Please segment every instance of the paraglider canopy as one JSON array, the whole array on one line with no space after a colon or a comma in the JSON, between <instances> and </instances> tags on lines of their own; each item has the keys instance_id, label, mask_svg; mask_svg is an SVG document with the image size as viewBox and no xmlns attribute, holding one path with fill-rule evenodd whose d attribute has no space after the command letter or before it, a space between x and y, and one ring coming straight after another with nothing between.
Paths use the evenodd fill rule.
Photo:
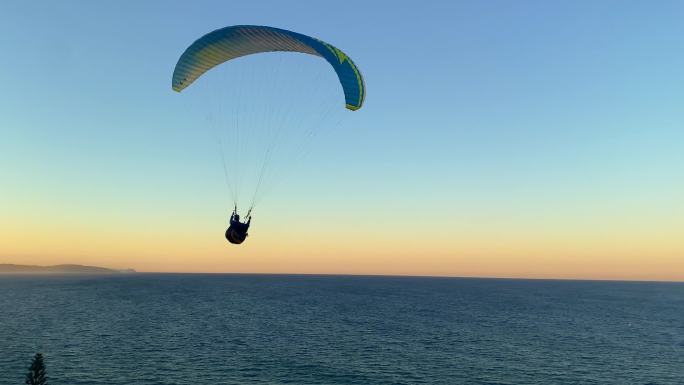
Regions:
<instances>
[{"instance_id":1,"label":"paraglider canopy","mask_svg":"<svg viewBox=\"0 0 684 385\"><path fill-rule=\"evenodd\" d=\"M286 30L267 26L237 25L216 30L203 36L186 49L180 58L173 73L172 84L173 90L180 92L187 87L208 70L224 62L244 56L258 53L279 51L304 53L321 57L328 61L337 74L345 95L346 107L351 110L358 110L363 104L365 93L365 87L363 78L359 70L349 57L339 49L327 43L312 37Z\"/></svg>"}]
</instances>

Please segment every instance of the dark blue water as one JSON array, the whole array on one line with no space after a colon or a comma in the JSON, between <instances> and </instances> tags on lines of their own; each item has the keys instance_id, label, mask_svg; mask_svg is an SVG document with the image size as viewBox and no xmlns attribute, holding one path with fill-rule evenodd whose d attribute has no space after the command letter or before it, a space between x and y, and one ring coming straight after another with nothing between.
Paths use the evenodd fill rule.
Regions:
<instances>
[{"instance_id":1,"label":"dark blue water","mask_svg":"<svg viewBox=\"0 0 684 385\"><path fill-rule=\"evenodd\" d=\"M137 274L124 276L77 277L0 277L0 385L21 384L33 353L44 352L51 385L106 384L557 384L684 384L684 284L652 283L366 277Z\"/></svg>"}]
</instances>

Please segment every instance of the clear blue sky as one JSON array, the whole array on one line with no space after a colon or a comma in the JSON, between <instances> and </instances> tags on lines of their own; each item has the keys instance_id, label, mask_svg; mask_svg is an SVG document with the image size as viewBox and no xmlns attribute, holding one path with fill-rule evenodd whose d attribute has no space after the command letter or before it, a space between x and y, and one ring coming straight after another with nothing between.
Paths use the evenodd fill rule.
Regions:
<instances>
[{"instance_id":1,"label":"clear blue sky","mask_svg":"<svg viewBox=\"0 0 684 385\"><path fill-rule=\"evenodd\" d=\"M303 167L293 182L268 198L262 214L275 222L279 215L300 215L308 220L321 212L332 221L352 221L354 209L376 219L378 228L414 216L414 224L426 229L421 238L436 230L445 239L459 231L500 234L507 228L522 226L531 234L572 222L576 231L608 219L624 224L624 220L666 226L662 231L677 232L663 219L682 212L684 191L684 1L468 1L358 1L336 2L308 1L191 2L141 1L103 2L79 1L49 2L3 1L0 11L0 163L0 200L9 217L57 215L56 204L85 218L127 221L153 215L168 223L191 218L193 212L221 211L211 218L219 222L225 215L221 176L213 155L206 151L206 136L190 129L182 111L184 100L171 90L170 77L179 55L191 42L208 31L232 24L272 25L319 37L345 50L361 68L367 83L366 106L346 122L340 131L321 139L310 156L317 162ZM635 224L626 233L637 234L640 225Z\"/></svg>"}]
</instances>

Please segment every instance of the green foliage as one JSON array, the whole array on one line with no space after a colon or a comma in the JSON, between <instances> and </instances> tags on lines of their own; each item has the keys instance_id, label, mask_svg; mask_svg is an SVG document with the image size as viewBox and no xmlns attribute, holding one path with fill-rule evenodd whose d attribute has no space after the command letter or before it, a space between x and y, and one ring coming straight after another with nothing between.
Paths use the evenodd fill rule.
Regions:
<instances>
[{"instance_id":1,"label":"green foliage","mask_svg":"<svg viewBox=\"0 0 684 385\"><path fill-rule=\"evenodd\" d=\"M41 353L37 353L34 357L30 366L28 374L26 376L26 385L47 385L46 371L43 356Z\"/></svg>"}]
</instances>

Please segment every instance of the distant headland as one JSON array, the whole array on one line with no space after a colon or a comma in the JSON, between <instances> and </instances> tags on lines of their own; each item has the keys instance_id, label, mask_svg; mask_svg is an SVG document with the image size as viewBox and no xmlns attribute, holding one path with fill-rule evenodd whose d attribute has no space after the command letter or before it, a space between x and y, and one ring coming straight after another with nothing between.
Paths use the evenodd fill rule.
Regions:
<instances>
[{"instance_id":1,"label":"distant headland","mask_svg":"<svg viewBox=\"0 0 684 385\"><path fill-rule=\"evenodd\" d=\"M0 264L0 274L122 274L135 273L136 271L132 269L123 269L119 270L100 267L71 264L65 264L49 266L20 265L12 264Z\"/></svg>"}]
</instances>

